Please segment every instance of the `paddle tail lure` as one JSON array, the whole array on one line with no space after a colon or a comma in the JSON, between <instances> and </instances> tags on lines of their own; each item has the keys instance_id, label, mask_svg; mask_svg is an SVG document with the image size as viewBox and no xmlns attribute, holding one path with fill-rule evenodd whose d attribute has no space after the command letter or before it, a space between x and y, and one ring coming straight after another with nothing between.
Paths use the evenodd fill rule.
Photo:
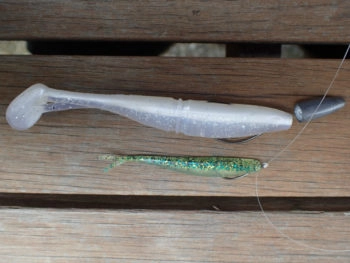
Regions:
<instances>
[{"instance_id":1,"label":"paddle tail lure","mask_svg":"<svg viewBox=\"0 0 350 263\"><path fill-rule=\"evenodd\" d=\"M145 125L166 131L170 131L187 135L211 138L235 138L258 135L263 133L280 131L289 129L292 124L292 115L283 111L267 107L253 105L212 103L204 101L173 99L174 98L136 95L107 95L73 92L53 89L41 84L35 84L27 89L12 101L6 111L6 119L11 127L18 130L25 130L33 126L40 118L43 113L57 111L82 108L94 108L107 111L121 115Z\"/></svg>"},{"instance_id":2,"label":"paddle tail lure","mask_svg":"<svg viewBox=\"0 0 350 263\"><path fill-rule=\"evenodd\" d=\"M150 155L100 155L99 160L113 161L105 170L105 171L127 162L139 162L154 165L187 174L204 176L209 177L219 177L231 179L239 178L251 173L259 171L261 168L265 168L268 164L262 164L259 160L247 158L227 157L185 157L173 156L175 157Z\"/></svg>"}]
</instances>

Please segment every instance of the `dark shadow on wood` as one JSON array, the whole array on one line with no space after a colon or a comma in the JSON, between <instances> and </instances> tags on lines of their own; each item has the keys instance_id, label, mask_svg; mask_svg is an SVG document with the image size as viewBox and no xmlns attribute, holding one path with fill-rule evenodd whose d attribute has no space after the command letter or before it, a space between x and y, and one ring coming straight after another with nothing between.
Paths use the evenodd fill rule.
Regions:
<instances>
[{"instance_id":1,"label":"dark shadow on wood","mask_svg":"<svg viewBox=\"0 0 350 263\"><path fill-rule=\"evenodd\" d=\"M222 197L180 196L148 196L102 195L47 194L22 194L4 193L0 195L0 206L5 207L64 208L91 209L140 209L163 210L203 210L226 211L260 211L256 197ZM292 198L282 197L263 197L260 199L266 211L350 211L350 197L296 197Z\"/></svg>"},{"instance_id":2,"label":"dark shadow on wood","mask_svg":"<svg viewBox=\"0 0 350 263\"><path fill-rule=\"evenodd\" d=\"M166 50L171 44L166 42L131 42L127 41L123 42L119 41L47 41L42 40L38 41L29 41L27 45L29 50L32 54L41 55L98 55L121 56L156 56L160 54Z\"/></svg>"}]
</instances>

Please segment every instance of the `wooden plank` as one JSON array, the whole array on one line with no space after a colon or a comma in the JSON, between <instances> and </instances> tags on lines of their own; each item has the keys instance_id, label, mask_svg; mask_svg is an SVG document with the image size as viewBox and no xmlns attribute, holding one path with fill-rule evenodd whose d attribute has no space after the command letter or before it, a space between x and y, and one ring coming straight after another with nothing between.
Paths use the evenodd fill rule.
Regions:
<instances>
[{"instance_id":1,"label":"wooden plank","mask_svg":"<svg viewBox=\"0 0 350 263\"><path fill-rule=\"evenodd\" d=\"M349 252L339 252L321 251L317 249L335 250L349 249L349 225L348 214L340 213L274 213L269 215L280 231L301 243L292 242L273 229L260 213L246 212L233 213L211 212L170 212L91 210L14 209L2 208L1 213L1 221L0 251L3 260L25 263L30 262L110 262L118 260L124 262L263 262L313 262L316 258L318 262L348 262ZM301 244L318 248L312 249Z\"/></svg>"},{"instance_id":2,"label":"wooden plank","mask_svg":"<svg viewBox=\"0 0 350 263\"><path fill-rule=\"evenodd\" d=\"M209 139L188 137L143 126L119 116L95 110L80 110L48 114L43 116L36 126L27 131L13 131L5 121L5 110L10 101L27 87L35 82L42 82L54 88L87 92L136 94L179 97L185 99L198 99L228 103L247 103L274 107L291 112L296 101L308 97L322 94L328 86L339 64L339 60L309 60L188 58L87 57L3 56L0 65L0 146L0 176L1 180L0 191L10 193L41 193L135 195L256 196L255 174L233 181L185 175L145 165L125 164L107 173L103 173L102 168L108 164L97 160L97 155L105 153L135 154L146 153L169 155L213 155L253 157L265 162L276 156L303 126L296 121L290 131L267 134L252 142L241 145L231 145ZM259 172L259 194L263 196L333 196L344 197L349 196L349 160L350 109L346 107L337 113L315 121L293 145L270 164L269 168ZM350 65L346 62L329 94L349 97L348 81Z\"/></svg>"},{"instance_id":3,"label":"wooden plank","mask_svg":"<svg viewBox=\"0 0 350 263\"><path fill-rule=\"evenodd\" d=\"M306 42L339 43L350 42L350 36L344 33L350 25L350 21L347 15L350 11L350 3L346 1L309 0L305 1L261 0L247 1L242 0L236 1L223 0L211 1L192 0L188 1L129 1L125 0L115 1L68 1L54 0L46 1L38 0L34 1L21 0L17 1L0 1L0 39L49 39L122 40L137 41L142 40L165 41L189 41L234 42L241 41Z\"/></svg>"}]
</instances>

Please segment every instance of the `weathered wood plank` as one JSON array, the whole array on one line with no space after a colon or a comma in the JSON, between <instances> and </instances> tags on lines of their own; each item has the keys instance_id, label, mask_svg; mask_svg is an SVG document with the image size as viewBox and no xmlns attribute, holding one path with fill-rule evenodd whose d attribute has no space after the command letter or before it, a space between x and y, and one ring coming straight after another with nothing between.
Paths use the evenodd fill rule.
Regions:
<instances>
[{"instance_id":1,"label":"weathered wood plank","mask_svg":"<svg viewBox=\"0 0 350 263\"><path fill-rule=\"evenodd\" d=\"M166 41L188 41L235 42L239 41L312 42L332 43L339 42L350 42L350 37L345 32L350 26L350 21L347 15L350 11L350 3L346 1L309 0L305 1L261 0L247 1L242 0L236 1L223 0L211 1L192 0L188 1L126 1L70 1L66 0L36 1L22 0L18 1L0 1L0 39L63 39L110 40L143 40Z\"/></svg>"},{"instance_id":2,"label":"weathered wood plank","mask_svg":"<svg viewBox=\"0 0 350 263\"><path fill-rule=\"evenodd\" d=\"M310 96L321 95L328 86L339 64L339 60L296 60L262 59L155 58L101 57L29 57L3 56L0 65L0 146L0 164L1 192L98 194L145 195L255 196L255 174L233 181L184 175L145 165L125 164L108 173L103 173L102 168L107 164L97 160L97 155L111 152L125 154L150 153L169 155L208 155L247 156L267 161L278 153L296 134L302 126L297 121L289 131L265 135L249 144L231 145L208 139L187 137L146 127L119 116L95 110L80 110L48 114L42 117L38 124L29 130L22 132L12 130L5 121L5 110L10 101L28 86L37 82L42 82L54 88L87 92L138 94L180 97L184 99L198 99L228 103L248 103L275 107L291 112L296 101ZM284 153L259 174L259 193L264 196L349 196L349 164L350 110L346 107L337 113L314 122L288 151ZM331 91L331 95L341 95L348 99L350 94L347 85L350 65L345 63Z\"/></svg>"},{"instance_id":3,"label":"weathered wood plank","mask_svg":"<svg viewBox=\"0 0 350 263\"><path fill-rule=\"evenodd\" d=\"M173 212L89 210L17 209L2 208L1 213L1 221L0 252L3 260L14 262L79 262L83 261L104 262L116 261L125 262L309 262L316 260L320 262L348 262L349 252L335 253L308 248L290 241L274 230L266 221L260 213L248 212L231 213L213 212ZM298 242L321 249L349 249L349 215L342 213L296 213L276 213L268 214L276 226L282 231Z\"/></svg>"}]
</instances>

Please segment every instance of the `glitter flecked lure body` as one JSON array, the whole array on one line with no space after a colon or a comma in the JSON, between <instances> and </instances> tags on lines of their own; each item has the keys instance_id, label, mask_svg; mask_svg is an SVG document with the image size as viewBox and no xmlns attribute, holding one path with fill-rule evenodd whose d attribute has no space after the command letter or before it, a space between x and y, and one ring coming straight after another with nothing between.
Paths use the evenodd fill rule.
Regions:
<instances>
[{"instance_id":1,"label":"glitter flecked lure body","mask_svg":"<svg viewBox=\"0 0 350 263\"><path fill-rule=\"evenodd\" d=\"M176 157L149 155L127 155L123 156L117 155L101 155L98 159L112 161L109 167L105 168L105 171L127 162L139 162L154 165L187 174L211 177L219 177L232 179L244 176L250 173L256 172L265 167L259 160L247 158L227 157L191 157L187 156L183 157Z\"/></svg>"}]
</instances>

